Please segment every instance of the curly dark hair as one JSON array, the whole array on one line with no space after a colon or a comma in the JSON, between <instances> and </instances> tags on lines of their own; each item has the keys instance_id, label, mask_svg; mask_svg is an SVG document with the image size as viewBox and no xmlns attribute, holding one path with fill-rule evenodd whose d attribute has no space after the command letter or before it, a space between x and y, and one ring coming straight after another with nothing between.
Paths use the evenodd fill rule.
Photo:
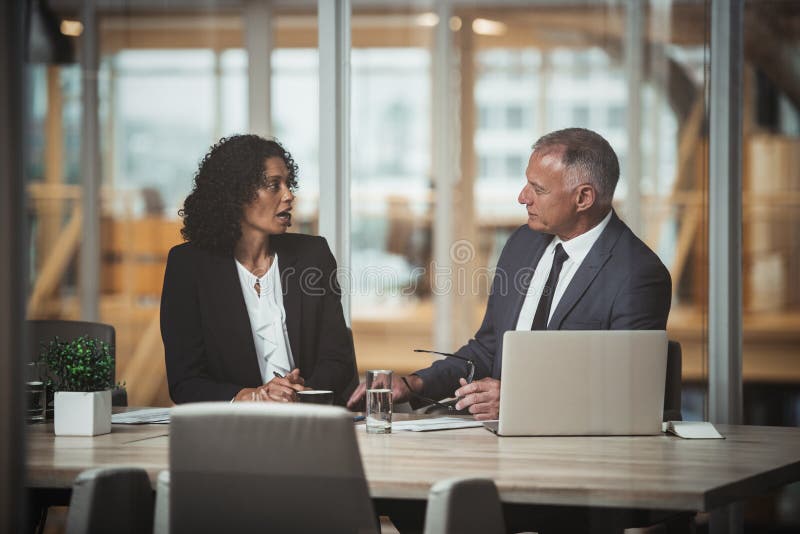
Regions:
<instances>
[{"instance_id":1,"label":"curly dark hair","mask_svg":"<svg viewBox=\"0 0 800 534\"><path fill-rule=\"evenodd\" d=\"M230 254L241 235L242 207L256 198L258 188L265 184L265 160L277 156L283 159L289 172L287 184L291 191L296 190L298 168L289 152L275 139L265 139L256 135L235 135L220 140L212 146L203 158L194 177L193 189L184 202L184 206L178 213L183 219L182 237L202 248L224 254Z\"/></svg>"}]
</instances>

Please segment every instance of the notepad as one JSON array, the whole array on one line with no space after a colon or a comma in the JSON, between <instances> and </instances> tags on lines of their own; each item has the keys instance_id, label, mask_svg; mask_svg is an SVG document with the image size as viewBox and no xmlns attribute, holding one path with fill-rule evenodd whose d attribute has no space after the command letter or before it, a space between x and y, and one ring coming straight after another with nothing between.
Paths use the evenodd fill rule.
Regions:
<instances>
[{"instance_id":1,"label":"notepad","mask_svg":"<svg viewBox=\"0 0 800 534\"><path fill-rule=\"evenodd\" d=\"M679 437L686 439L725 439L710 422L680 421L670 421L662 423L662 431L671 433Z\"/></svg>"},{"instance_id":2,"label":"notepad","mask_svg":"<svg viewBox=\"0 0 800 534\"><path fill-rule=\"evenodd\" d=\"M412 431L416 432L453 429L480 427L484 424L479 421L454 417L435 417L435 418L401 421L392 422L392 431Z\"/></svg>"},{"instance_id":3,"label":"notepad","mask_svg":"<svg viewBox=\"0 0 800 534\"><path fill-rule=\"evenodd\" d=\"M132 410L115 414L112 415L112 424L168 424L170 419L170 408L145 408L147 409Z\"/></svg>"}]
</instances>

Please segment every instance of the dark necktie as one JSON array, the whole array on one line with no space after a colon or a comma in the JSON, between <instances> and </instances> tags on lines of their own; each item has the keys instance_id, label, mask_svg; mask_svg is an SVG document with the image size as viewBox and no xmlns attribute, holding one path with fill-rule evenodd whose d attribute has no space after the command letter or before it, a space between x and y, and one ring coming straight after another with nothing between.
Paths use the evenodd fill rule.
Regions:
<instances>
[{"instance_id":1,"label":"dark necktie","mask_svg":"<svg viewBox=\"0 0 800 534\"><path fill-rule=\"evenodd\" d=\"M552 266L547 280L543 289L533 321L531 330L546 330L555 291L563 264L569 257L560 243L556 245Z\"/></svg>"}]
</instances>

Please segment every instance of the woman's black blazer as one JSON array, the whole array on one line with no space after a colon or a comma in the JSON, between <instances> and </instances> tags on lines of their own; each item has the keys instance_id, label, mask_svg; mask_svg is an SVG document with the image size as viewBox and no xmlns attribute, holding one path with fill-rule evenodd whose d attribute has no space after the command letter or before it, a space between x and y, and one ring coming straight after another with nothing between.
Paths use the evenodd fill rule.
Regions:
<instances>
[{"instance_id":1,"label":"woman's black blazer","mask_svg":"<svg viewBox=\"0 0 800 534\"><path fill-rule=\"evenodd\" d=\"M250 323L233 255L220 255L200 248L190 242L173 247L168 256L161 302L161 326L170 396L175 403L230 400L243 388L262 385ZM357 381L354 351L351 336L344 320L336 274L336 262L324 238L299 234L282 234L270 236L270 246L278 255L288 334L294 361L307 385L317 389L329 389L335 391L335 403L343 405Z\"/></svg>"}]
</instances>

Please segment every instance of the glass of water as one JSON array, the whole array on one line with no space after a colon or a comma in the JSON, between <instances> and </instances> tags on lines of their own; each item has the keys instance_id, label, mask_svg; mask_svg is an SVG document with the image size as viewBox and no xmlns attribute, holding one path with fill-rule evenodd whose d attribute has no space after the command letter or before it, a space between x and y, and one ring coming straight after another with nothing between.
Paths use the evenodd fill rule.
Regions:
<instances>
[{"instance_id":1,"label":"glass of water","mask_svg":"<svg viewBox=\"0 0 800 534\"><path fill-rule=\"evenodd\" d=\"M366 418L366 433L383 434L391 433L392 405L392 370L367 370L366 383L367 387L366 394L367 413Z\"/></svg>"},{"instance_id":2,"label":"glass of water","mask_svg":"<svg viewBox=\"0 0 800 534\"><path fill-rule=\"evenodd\" d=\"M26 391L27 403L27 422L33 422L44 421L45 417L47 401L46 398L46 390L42 376L42 370L39 362L27 363Z\"/></svg>"}]
</instances>

